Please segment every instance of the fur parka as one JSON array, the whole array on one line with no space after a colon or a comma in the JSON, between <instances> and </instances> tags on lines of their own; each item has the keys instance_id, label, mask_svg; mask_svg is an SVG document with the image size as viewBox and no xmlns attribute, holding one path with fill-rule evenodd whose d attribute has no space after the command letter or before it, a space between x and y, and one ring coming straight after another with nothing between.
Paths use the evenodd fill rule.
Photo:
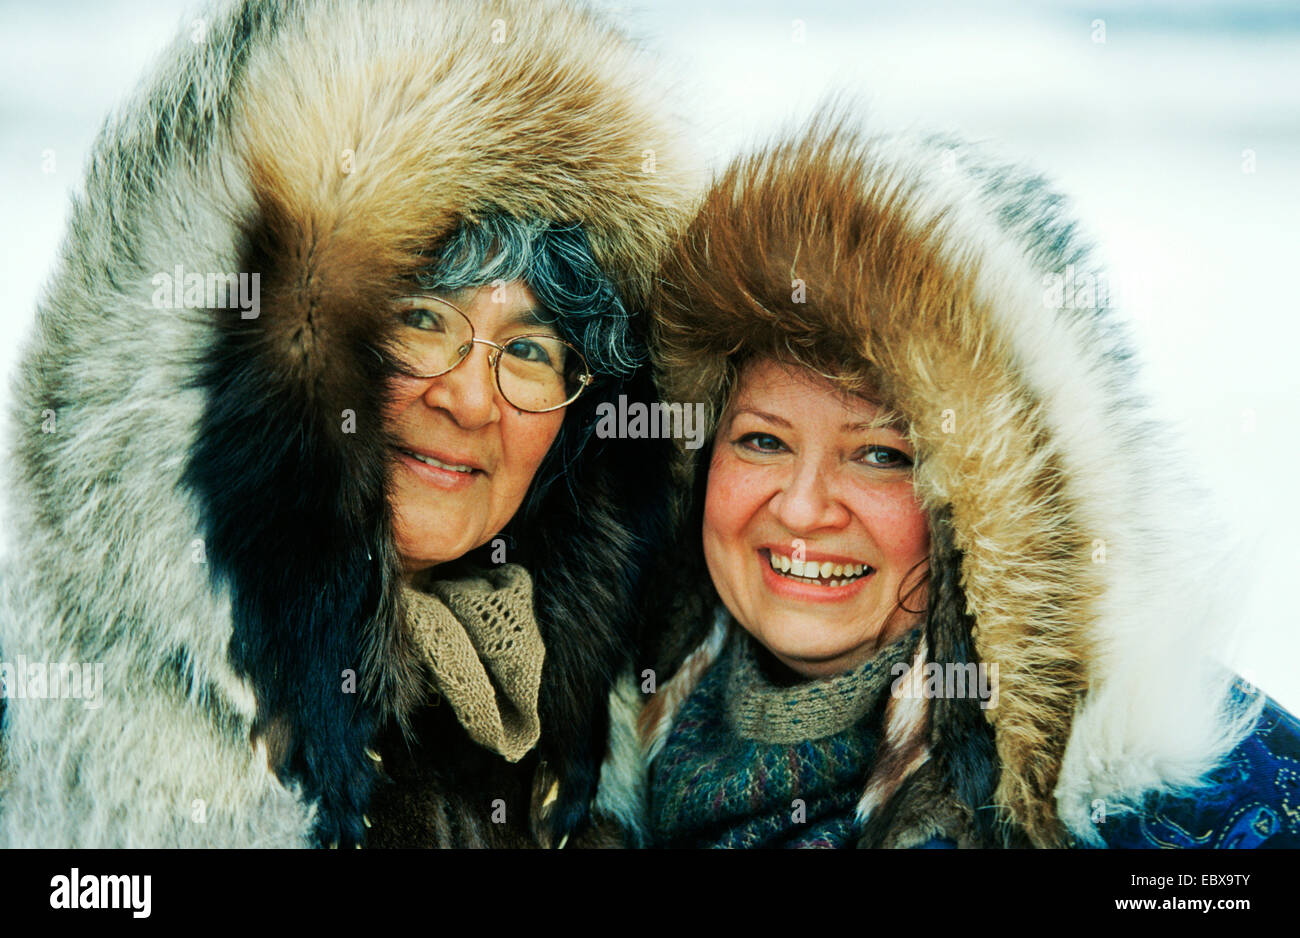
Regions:
<instances>
[{"instance_id":1,"label":"fur parka","mask_svg":"<svg viewBox=\"0 0 1300 938\"><path fill-rule=\"evenodd\" d=\"M509 559L530 570L546 653L539 747L516 766L474 745L444 708L425 708L418 657L403 627L399 567L386 495L392 448L380 421L389 305L459 222L489 212L581 225L596 259L636 316L642 313L658 260L684 223L693 179L649 62L617 29L581 6L547 0L244 0L214 6L198 34L189 30L100 134L14 387L6 525L12 547L1 585L0 658L11 666L0 748L0 846L158 847L364 845L375 794L401 784L390 843L556 845L587 822L609 736L606 703L613 676L629 664L647 552L659 550L666 528L667 443L597 439L590 431L600 401L652 394L647 376L600 379L566 414L588 442L580 451L553 454L564 476L503 531ZM99 667L103 685L96 701L14 688L37 664ZM189 274L208 280L191 295ZM403 771L384 771L388 753Z\"/></svg>"},{"instance_id":2,"label":"fur parka","mask_svg":"<svg viewBox=\"0 0 1300 938\"><path fill-rule=\"evenodd\" d=\"M743 360L768 357L799 364L877 396L904 418L916 453L914 487L930 524L929 604L912 674L936 664L946 679L932 686L892 688L880 717L879 744L855 813L861 846L1250 846L1296 838L1300 723L1215 661L1234 627L1232 586L1243 580L1205 498L1181 470L1179 450L1144 398L1134 342L1104 294L1105 276L1059 195L1039 176L950 138L873 135L839 112L826 112L792 137L737 160L717 179L687 233L661 270L654 347L662 397L669 402L704 402L716 424ZM611 810L646 841L646 783L681 707L722 650L729 619L709 581L699 539L710 446L682 454L681 544L661 578L679 577L633 682L624 687L623 723L638 735L624 762L609 765ZM997 665L997 702L951 692L950 666Z\"/></svg>"}]
</instances>

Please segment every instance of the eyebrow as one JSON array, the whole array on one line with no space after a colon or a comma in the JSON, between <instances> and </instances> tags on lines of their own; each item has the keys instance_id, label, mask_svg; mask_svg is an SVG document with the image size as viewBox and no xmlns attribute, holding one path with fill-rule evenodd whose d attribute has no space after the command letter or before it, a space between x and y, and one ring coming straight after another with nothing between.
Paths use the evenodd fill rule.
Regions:
<instances>
[{"instance_id":1,"label":"eyebrow","mask_svg":"<svg viewBox=\"0 0 1300 938\"><path fill-rule=\"evenodd\" d=\"M847 423L840 426L843 431L856 432L878 429L887 429L902 433L903 431L901 417L887 410L882 410L876 417L870 420L853 423Z\"/></svg>"},{"instance_id":2,"label":"eyebrow","mask_svg":"<svg viewBox=\"0 0 1300 938\"><path fill-rule=\"evenodd\" d=\"M883 409L875 418L866 421L848 422L841 425L840 430L844 432L859 432L877 429L888 429L899 431L897 415ZM736 410L733 417L748 414L786 428L792 428L793 424L789 421L779 416L750 407L743 407Z\"/></svg>"},{"instance_id":3,"label":"eyebrow","mask_svg":"<svg viewBox=\"0 0 1300 938\"><path fill-rule=\"evenodd\" d=\"M739 408L733 413L733 418L745 414L749 414L760 418L772 423L788 428L793 427L790 422L778 416L752 408L744 407L746 408Z\"/></svg>"},{"instance_id":4,"label":"eyebrow","mask_svg":"<svg viewBox=\"0 0 1300 938\"><path fill-rule=\"evenodd\" d=\"M547 317L543 310L536 307L530 307L519 312L511 318L510 323L531 326L555 326L553 318Z\"/></svg>"},{"instance_id":5,"label":"eyebrow","mask_svg":"<svg viewBox=\"0 0 1300 938\"><path fill-rule=\"evenodd\" d=\"M530 306L516 313L507 321L507 325L516 325L546 327L555 327L554 317L550 316L542 307ZM442 300L448 303L465 313L466 295L471 294L480 288L474 287L466 287L448 291L444 294L436 292L424 294L432 298ZM414 293L413 296L422 294Z\"/></svg>"},{"instance_id":6,"label":"eyebrow","mask_svg":"<svg viewBox=\"0 0 1300 938\"><path fill-rule=\"evenodd\" d=\"M413 291L411 296L428 296L428 298L449 303L464 313L470 297L483 287L460 287L455 290L440 291L436 290L423 292ZM540 307L526 307L507 319L507 325L534 326L555 326L555 317Z\"/></svg>"}]
</instances>

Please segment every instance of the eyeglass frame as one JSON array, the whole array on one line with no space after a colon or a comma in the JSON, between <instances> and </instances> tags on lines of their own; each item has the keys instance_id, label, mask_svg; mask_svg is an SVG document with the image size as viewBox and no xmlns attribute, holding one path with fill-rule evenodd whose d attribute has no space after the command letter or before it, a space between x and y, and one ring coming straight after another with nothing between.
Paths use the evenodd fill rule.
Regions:
<instances>
[{"instance_id":1,"label":"eyeglass frame","mask_svg":"<svg viewBox=\"0 0 1300 938\"><path fill-rule=\"evenodd\" d=\"M487 339L477 337L473 323L469 316L456 305L443 298L426 294L411 294L399 298L398 302L415 299L439 303L452 309L464 319L470 330L470 339L467 350L455 364L441 372L429 375L418 375L402 370L402 375L419 380L429 380L449 374L465 362L472 353L474 343L489 346L489 365L492 369L497 390L508 404L523 413L538 414L554 412L572 404L595 379L586 359L579 349L567 341L549 333L522 333L510 337L510 341L528 337L544 337L558 342L576 355L582 367L582 372L578 377L579 389L568 399L562 403L542 410L530 410L520 407L508 398L501 385L499 365L506 347Z\"/></svg>"}]
</instances>

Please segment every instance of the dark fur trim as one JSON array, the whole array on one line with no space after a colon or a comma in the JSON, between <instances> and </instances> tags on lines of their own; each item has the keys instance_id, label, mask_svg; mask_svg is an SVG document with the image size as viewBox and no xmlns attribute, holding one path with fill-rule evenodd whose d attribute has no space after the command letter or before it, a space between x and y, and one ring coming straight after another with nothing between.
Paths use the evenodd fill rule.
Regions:
<instances>
[{"instance_id":1,"label":"dark fur trim","mask_svg":"<svg viewBox=\"0 0 1300 938\"><path fill-rule=\"evenodd\" d=\"M630 664L653 581L645 576L651 560L669 552L668 490L671 443L665 440L592 440L564 479L552 486L540 509L515 520L508 529L521 549L521 561L533 575L538 616L547 650L539 710L542 724L541 753L561 781L559 799L547 817L553 839L561 838L586 822L606 750L608 731L607 699L614 681ZM583 411L569 416L583 428L594 422L596 406L625 392L631 400L655 400L647 372L581 402Z\"/></svg>"},{"instance_id":2,"label":"dark fur trim","mask_svg":"<svg viewBox=\"0 0 1300 938\"><path fill-rule=\"evenodd\" d=\"M423 707L412 717L413 737L408 741L391 722L375 745L383 757L383 777L376 788L368 816L372 823L365 842L368 848L494 847L517 848L538 846L528 830L530 781L539 763L535 752L513 765L470 739L450 706L444 704Z\"/></svg>"},{"instance_id":3,"label":"dark fur trim","mask_svg":"<svg viewBox=\"0 0 1300 938\"><path fill-rule=\"evenodd\" d=\"M252 682L260 706L252 736L266 738L271 765L283 781L300 783L307 799L320 799L317 835L323 844L351 845L364 839L362 819L375 773L366 750L384 712L404 717L419 686L415 658L401 625L395 570L401 569L392 541L386 494L391 449L381 426L382 390L390 376L367 342L381 336L376 318L357 315L357 309L383 307L366 296L366 287L385 289L388 284L359 275L269 202L250 232L244 269L261 276L263 307L259 319L243 320L233 311L210 310L218 335L200 365L195 383L207 392L205 410L184 478L200 503L212 579L230 589L234 624L230 653L232 665ZM346 671L355 674L355 692L344 693Z\"/></svg>"},{"instance_id":4,"label":"dark fur trim","mask_svg":"<svg viewBox=\"0 0 1300 938\"><path fill-rule=\"evenodd\" d=\"M637 674L648 668L654 671L657 685L675 676L685 660L707 637L711 629L718 597L707 572L700 533L702 525L709 466L712 458L713 441L710 436L694 454L677 453L674 464L674 496L671 506L672 550L656 556L653 580L662 587L656 592L656 600L647 610L646 638L638 652Z\"/></svg>"},{"instance_id":5,"label":"dark fur trim","mask_svg":"<svg viewBox=\"0 0 1300 938\"><path fill-rule=\"evenodd\" d=\"M974 811L975 833L992 841L992 821L986 808L992 801L999 775L993 728L985 718L978 697L969 694L960 698L938 698L931 703L931 738L932 758L941 766L948 785L959 800ZM927 622L927 638L932 660L942 665L980 662L971 636L975 621L966 608L966 598L960 587L961 555L954 544L951 520L947 511L935 515L931 520L930 601Z\"/></svg>"}]
</instances>

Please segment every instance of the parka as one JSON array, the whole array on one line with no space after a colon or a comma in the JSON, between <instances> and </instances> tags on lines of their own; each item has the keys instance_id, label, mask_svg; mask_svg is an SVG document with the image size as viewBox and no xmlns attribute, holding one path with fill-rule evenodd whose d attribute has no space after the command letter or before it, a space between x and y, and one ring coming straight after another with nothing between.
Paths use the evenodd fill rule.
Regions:
<instances>
[{"instance_id":1,"label":"parka","mask_svg":"<svg viewBox=\"0 0 1300 938\"><path fill-rule=\"evenodd\" d=\"M874 754L855 786L850 847L1240 847L1297 845L1300 723L1264 693L1238 678L1218 660L1237 628L1235 585L1244 581L1179 441L1155 416L1143 390L1140 351L1122 315L1097 288L1105 273L1061 194L1034 171L951 137L874 132L849 112L828 109L796 131L729 164L659 274L654 344L661 397L668 403L704 403L715 429L744 362L772 358L835 380L848 392L868 386L905 419L917 455L912 481L929 523L929 597L910 673L948 675L954 668L997 667L997 696L951 693L951 680L897 682L884 696L872 728ZM680 452L679 546L660 574L665 600L634 674L624 683L622 723L638 743L608 765L611 803L632 837L653 845L654 784L666 749L689 755L702 730L698 694L737 628L710 581L700 546L701 509L712 449Z\"/></svg>"},{"instance_id":2,"label":"parka","mask_svg":"<svg viewBox=\"0 0 1300 938\"><path fill-rule=\"evenodd\" d=\"M555 847L588 822L608 739L607 700L613 676L628 664L644 585L644 560L666 536L667 443L600 439L592 430L600 402L652 394L645 370L598 379L566 415L576 442L543 468L555 483L500 534L507 560L528 570L545 651L538 747L514 765L471 741L447 706L434 707L404 617L401 573L386 496L392 453L381 416L391 304L458 224L491 212L579 227L600 267L616 286L644 349L642 318L657 262L684 223L692 173L649 60L603 16L576 4L509 0L244 0L214 4L198 32L187 30L100 132L15 382L5 469L9 560L1 579L0 656L9 666L0 749L0 846L260 847L502 844ZM95 694L17 693L18 672L37 666L102 675ZM389 803L384 837L367 811L381 791Z\"/></svg>"}]
</instances>

